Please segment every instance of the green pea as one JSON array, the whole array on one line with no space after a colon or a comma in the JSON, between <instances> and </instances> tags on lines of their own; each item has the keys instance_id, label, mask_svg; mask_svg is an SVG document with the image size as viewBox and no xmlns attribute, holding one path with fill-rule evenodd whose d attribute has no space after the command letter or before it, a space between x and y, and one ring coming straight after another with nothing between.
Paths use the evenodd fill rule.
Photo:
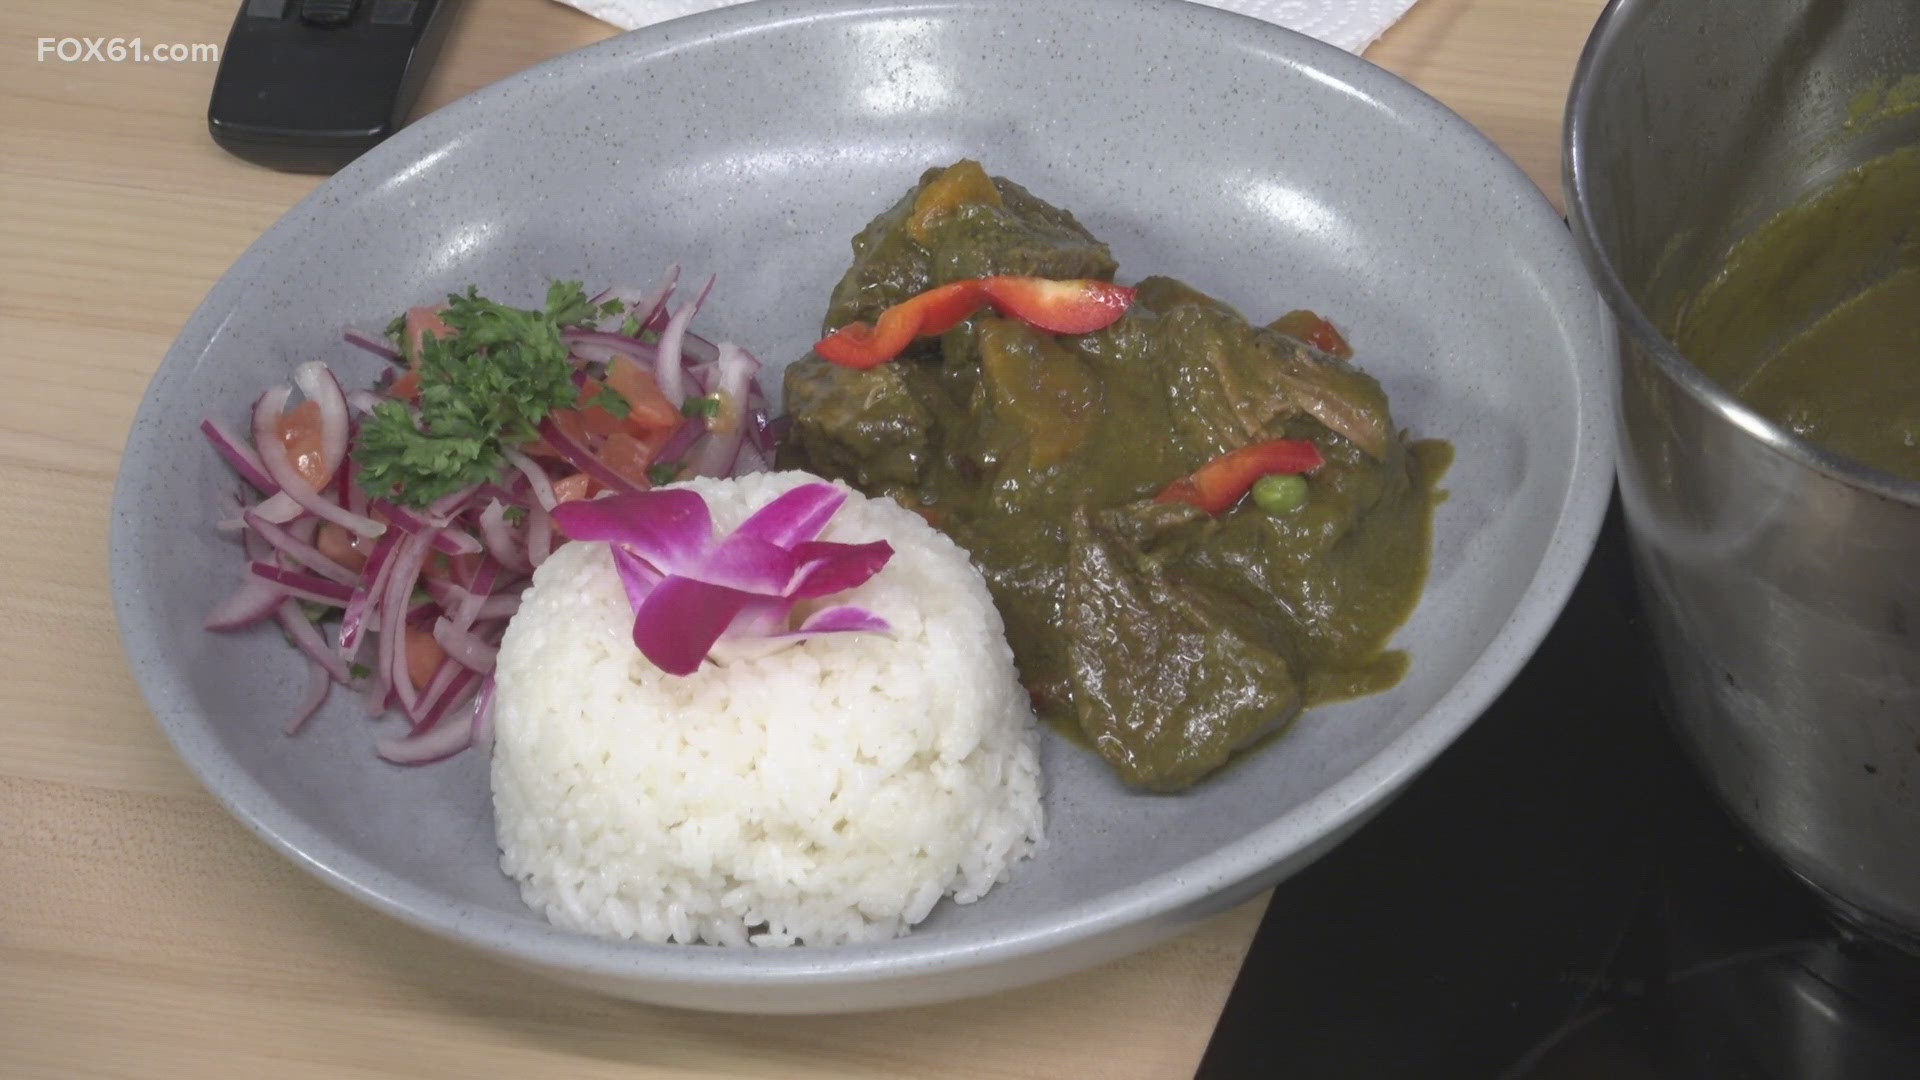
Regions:
<instances>
[{"instance_id":1,"label":"green pea","mask_svg":"<svg viewBox=\"0 0 1920 1080\"><path fill-rule=\"evenodd\" d=\"M1297 475L1270 474L1261 477L1254 483L1251 493L1257 507L1270 514L1283 514L1293 512L1306 504L1308 495L1308 484L1304 477Z\"/></svg>"}]
</instances>

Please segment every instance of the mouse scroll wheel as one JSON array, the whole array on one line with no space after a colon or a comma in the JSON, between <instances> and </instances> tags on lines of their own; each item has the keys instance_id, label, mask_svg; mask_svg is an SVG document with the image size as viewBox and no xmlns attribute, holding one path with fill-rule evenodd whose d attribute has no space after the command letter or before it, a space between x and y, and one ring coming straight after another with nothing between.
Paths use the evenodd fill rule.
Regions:
<instances>
[{"instance_id":1,"label":"mouse scroll wheel","mask_svg":"<svg viewBox=\"0 0 1920 1080\"><path fill-rule=\"evenodd\" d=\"M351 19L356 0L303 0L300 13L302 21L312 25L342 25Z\"/></svg>"}]
</instances>

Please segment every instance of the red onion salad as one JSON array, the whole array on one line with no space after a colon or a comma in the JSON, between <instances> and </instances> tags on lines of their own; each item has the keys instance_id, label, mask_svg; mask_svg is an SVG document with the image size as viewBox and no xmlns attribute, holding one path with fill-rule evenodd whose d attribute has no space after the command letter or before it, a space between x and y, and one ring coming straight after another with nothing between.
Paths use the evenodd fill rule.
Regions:
<instances>
[{"instance_id":1,"label":"red onion salad","mask_svg":"<svg viewBox=\"0 0 1920 1080\"><path fill-rule=\"evenodd\" d=\"M584 425L553 414L540 424L537 443L507 450L499 476L451 493L421 508L361 487L354 453L362 416L394 395L407 359L388 336L348 330L344 340L395 365L371 388L345 392L330 365L316 359L297 366L291 384L273 388L256 400L244 435L211 416L200 427L244 485L223 495L218 531L238 537L243 556L242 582L205 617L207 630L238 631L273 620L310 663L309 683L284 728L296 735L340 684L361 694L372 718L400 710L409 724L403 736L376 740L378 756L403 766L437 762L490 739L491 678L497 647L530 576L555 546L554 510L564 503L610 495L631 496L673 477L739 475L770 468L775 440L757 360L740 347L699 337L687 327L712 286L711 278L696 298L674 305L677 266L655 290L611 289L591 299L597 322L564 327L562 335L584 404L600 386L618 383L621 366L631 386L635 364L682 413L642 456L610 460L607 425Z\"/></svg>"}]
</instances>

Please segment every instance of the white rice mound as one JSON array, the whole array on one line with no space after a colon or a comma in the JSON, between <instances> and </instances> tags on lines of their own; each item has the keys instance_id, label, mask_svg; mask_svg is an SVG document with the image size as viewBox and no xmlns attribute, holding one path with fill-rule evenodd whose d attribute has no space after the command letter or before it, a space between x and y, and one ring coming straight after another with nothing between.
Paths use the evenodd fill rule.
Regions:
<instances>
[{"instance_id":1,"label":"white rice mound","mask_svg":"<svg viewBox=\"0 0 1920 1080\"><path fill-rule=\"evenodd\" d=\"M675 678L652 666L631 643L632 611L605 543L566 543L540 567L498 650L491 778L501 864L529 904L559 926L593 934L658 942L768 945L827 945L891 939L925 918L943 895L968 904L1002 881L1043 837L1034 718L985 584L963 550L898 504L852 493L820 538L850 542L887 539L895 552L880 574L827 602L865 606L891 622L893 634L843 633L815 638L772 655ZM685 483L706 498L721 536L778 494L817 477L785 472Z\"/></svg>"}]
</instances>

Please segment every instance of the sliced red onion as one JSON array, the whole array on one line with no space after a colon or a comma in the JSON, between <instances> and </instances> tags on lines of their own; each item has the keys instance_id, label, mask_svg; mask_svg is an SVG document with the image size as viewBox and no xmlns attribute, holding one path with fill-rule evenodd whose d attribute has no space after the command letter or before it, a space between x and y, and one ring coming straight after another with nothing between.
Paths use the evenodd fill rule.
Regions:
<instances>
[{"instance_id":1,"label":"sliced red onion","mask_svg":"<svg viewBox=\"0 0 1920 1080\"><path fill-rule=\"evenodd\" d=\"M745 418L747 446L754 451L756 460L771 461L777 445L769 434L770 423L763 407L750 406Z\"/></svg>"},{"instance_id":2,"label":"sliced red onion","mask_svg":"<svg viewBox=\"0 0 1920 1080\"><path fill-rule=\"evenodd\" d=\"M466 670L460 663L450 657L442 660L431 679L420 689L416 698L411 704L406 704L404 709L415 730L424 730L433 705L449 688L456 677Z\"/></svg>"},{"instance_id":3,"label":"sliced red onion","mask_svg":"<svg viewBox=\"0 0 1920 1080\"><path fill-rule=\"evenodd\" d=\"M415 731L423 731L439 725L452 711L472 698L485 676L464 668L457 664L452 664L455 673L433 702L425 709Z\"/></svg>"},{"instance_id":4,"label":"sliced red onion","mask_svg":"<svg viewBox=\"0 0 1920 1080\"><path fill-rule=\"evenodd\" d=\"M358 582L359 574L335 561L291 532L262 519L250 510L242 519L254 530L273 548L293 561L330 580L349 586Z\"/></svg>"},{"instance_id":5,"label":"sliced red onion","mask_svg":"<svg viewBox=\"0 0 1920 1080\"><path fill-rule=\"evenodd\" d=\"M356 650L369 621L378 620L378 600L383 593L392 562L393 553L405 534L395 530L376 543L362 572L353 597L348 604L343 616L340 634L340 647L342 655L352 655Z\"/></svg>"},{"instance_id":6,"label":"sliced red onion","mask_svg":"<svg viewBox=\"0 0 1920 1080\"><path fill-rule=\"evenodd\" d=\"M576 329L564 331L562 336L574 356L592 363L608 364L622 356L651 367L656 359L657 347L639 339L609 332Z\"/></svg>"},{"instance_id":7,"label":"sliced red onion","mask_svg":"<svg viewBox=\"0 0 1920 1080\"><path fill-rule=\"evenodd\" d=\"M482 541L489 555L503 565L517 567L525 565L511 527L506 520L506 507L499 500L490 500L480 514L479 521Z\"/></svg>"},{"instance_id":8,"label":"sliced red onion","mask_svg":"<svg viewBox=\"0 0 1920 1080\"><path fill-rule=\"evenodd\" d=\"M509 618L517 613L521 604L521 597L517 595L492 595L482 600L474 611L471 621L476 622L488 620Z\"/></svg>"},{"instance_id":9,"label":"sliced red onion","mask_svg":"<svg viewBox=\"0 0 1920 1080\"><path fill-rule=\"evenodd\" d=\"M700 416L684 419L677 427L655 456L655 461L664 464L677 464L683 461L688 452L703 439L708 430L705 419Z\"/></svg>"},{"instance_id":10,"label":"sliced red onion","mask_svg":"<svg viewBox=\"0 0 1920 1080\"><path fill-rule=\"evenodd\" d=\"M295 369L294 382L304 395L318 406L321 419L321 448L324 470L330 477L338 471L346 454L350 422L347 405L341 386L329 367L324 362L315 360L301 364Z\"/></svg>"},{"instance_id":11,"label":"sliced red onion","mask_svg":"<svg viewBox=\"0 0 1920 1080\"><path fill-rule=\"evenodd\" d=\"M742 444L731 475L736 476L766 471L772 469L772 464L750 440Z\"/></svg>"},{"instance_id":12,"label":"sliced red onion","mask_svg":"<svg viewBox=\"0 0 1920 1080\"><path fill-rule=\"evenodd\" d=\"M457 661L466 668L484 673L492 670L498 651L467 630L456 626L450 619L443 617L435 621L433 628L434 637L446 651L448 656Z\"/></svg>"},{"instance_id":13,"label":"sliced red onion","mask_svg":"<svg viewBox=\"0 0 1920 1080\"><path fill-rule=\"evenodd\" d=\"M481 486L476 484L450 493L431 503L425 508L424 515L429 520L437 522L449 522L467 507Z\"/></svg>"},{"instance_id":14,"label":"sliced red onion","mask_svg":"<svg viewBox=\"0 0 1920 1080\"><path fill-rule=\"evenodd\" d=\"M370 390L364 389L357 389L346 394L346 401L351 409L363 415L371 414L379 403L388 399Z\"/></svg>"},{"instance_id":15,"label":"sliced red onion","mask_svg":"<svg viewBox=\"0 0 1920 1080\"><path fill-rule=\"evenodd\" d=\"M608 467L589 449L566 433L550 418L542 422L539 429L542 438L568 465L590 477L607 489L617 492L634 492L642 489L619 473Z\"/></svg>"},{"instance_id":16,"label":"sliced red onion","mask_svg":"<svg viewBox=\"0 0 1920 1080\"><path fill-rule=\"evenodd\" d=\"M310 718L318 712L327 699L334 681L326 667L316 661L310 661L310 680L307 694L282 728L287 737L297 735Z\"/></svg>"},{"instance_id":17,"label":"sliced red onion","mask_svg":"<svg viewBox=\"0 0 1920 1080\"><path fill-rule=\"evenodd\" d=\"M283 596L291 596L330 606L347 607L353 595L353 588L317 576L259 561L249 563L249 574L275 586Z\"/></svg>"},{"instance_id":18,"label":"sliced red onion","mask_svg":"<svg viewBox=\"0 0 1920 1080\"><path fill-rule=\"evenodd\" d=\"M371 718L379 718L388 711L392 695L390 671L376 652L371 675L367 683L364 694L364 703L366 715Z\"/></svg>"},{"instance_id":19,"label":"sliced red onion","mask_svg":"<svg viewBox=\"0 0 1920 1080\"><path fill-rule=\"evenodd\" d=\"M287 595L286 591L265 579L250 573L244 577L240 586L211 610L203 622L203 628L214 631L231 631L254 625L273 615Z\"/></svg>"},{"instance_id":20,"label":"sliced red onion","mask_svg":"<svg viewBox=\"0 0 1920 1080\"><path fill-rule=\"evenodd\" d=\"M201 424L201 429L216 450L244 480L263 494L270 496L280 491L279 486L268 475L259 457L250 446L218 420L206 417Z\"/></svg>"},{"instance_id":21,"label":"sliced red onion","mask_svg":"<svg viewBox=\"0 0 1920 1080\"><path fill-rule=\"evenodd\" d=\"M693 363L711 364L718 358L718 347L716 343L695 333L688 332L682 346L683 366Z\"/></svg>"},{"instance_id":22,"label":"sliced red onion","mask_svg":"<svg viewBox=\"0 0 1920 1080\"><path fill-rule=\"evenodd\" d=\"M495 692L494 680L490 677L485 680L478 694L473 715L471 735L471 745L477 749L490 750L493 740L493 707Z\"/></svg>"},{"instance_id":23,"label":"sliced red onion","mask_svg":"<svg viewBox=\"0 0 1920 1080\"><path fill-rule=\"evenodd\" d=\"M295 599L284 599L277 612L281 624L297 647L313 661L324 669L333 680L343 683L349 682L350 673L344 661L328 646L317 626L306 617Z\"/></svg>"},{"instance_id":24,"label":"sliced red onion","mask_svg":"<svg viewBox=\"0 0 1920 1080\"><path fill-rule=\"evenodd\" d=\"M344 453L333 475L334 499L340 504L352 509L352 494L357 485L358 468L350 449ZM358 423L349 425L349 443L358 432Z\"/></svg>"},{"instance_id":25,"label":"sliced red onion","mask_svg":"<svg viewBox=\"0 0 1920 1080\"><path fill-rule=\"evenodd\" d=\"M537 569L552 552L553 525L550 511L537 504L528 510L526 544L529 564Z\"/></svg>"},{"instance_id":26,"label":"sliced red onion","mask_svg":"<svg viewBox=\"0 0 1920 1080\"><path fill-rule=\"evenodd\" d=\"M269 477L301 508L364 536L377 537L385 531L385 526L370 518L352 513L318 493L291 465L279 436L277 425L291 395L291 387L279 387L261 396L254 409L255 449Z\"/></svg>"},{"instance_id":27,"label":"sliced red onion","mask_svg":"<svg viewBox=\"0 0 1920 1080\"><path fill-rule=\"evenodd\" d=\"M719 477L733 475L745 434L744 411L749 388L761 365L757 359L730 342L723 342L720 346L715 392L721 404L721 414L708 422L710 435L685 461L692 475Z\"/></svg>"},{"instance_id":28,"label":"sliced red onion","mask_svg":"<svg viewBox=\"0 0 1920 1080\"><path fill-rule=\"evenodd\" d=\"M449 612L456 610L459 605L466 602L471 595L465 587L445 578L434 577L424 579L424 586L433 601Z\"/></svg>"},{"instance_id":29,"label":"sliced red onion","mask_svg":"<svg viewBox=\"0 0 1920 1080\"><path fill-rule=\"evenodd\" d=\"M490 558L482 558L470 579L465 585L471 595L484 598L491 594L496 588L501 576L502 567L497 561Z\"/></svg>"},{"instance_id":30,"label":"sliced red onion","mask_svg":"<svg viewBox=\"0 0 1920 1080\"><path fill-rule=\"evenodd\" d=\"M393 557L394 561L381 601L382 615L380 650L386 663L394 690L404 707L411 709L418 700L418 691L411 681L406 661L405 635L406 617L412 591L429 550L428 546L420 537L408 537L401 542Z\"/></svg>"},{"instance_id":31,"label":"sliced red onion","mask_svg":"<svg viewBox=\"0 0 1920 1080\"><path fill-rule=\"evenodd\" d=\"M792 418L789 414L768 419L764 433L768 443L764 448L770 455L780 442L785 439L792 426Z\"/></svg>"},{"instance_id":32,"label":"sliced red onion","mask_svg":"<svg viewBox=\"0 0 1920 1080\"><path fill-rule=\"evenodd\" d=\"M307 511L283 489L253 508L254 512L263 519L277 523L288 523L297 519Z\"/></svg>"},{"instance_id":33,"label":"sliced red onion","mask_svg":"<svg viewBox=\"0 0 1920 1080\"><path fill-rule=\"evenodd\" d=\"M397 364L404 365L405 361L401 353L386 342L384 335L376 335L362 330L349 328L343 334L344 340L351 344Z\"/></svg>"},{"instance_id":34,"label":"sliced red onion","mask_svg":"<svg viewBox=\"0 0 1920 1080\"><path fill-rule=\"evenodd\" d=\"M689 397L712 395L718 367L712 363L697 364L686 365L686 375L689 386Z\"/></svg>"},{"instance_id":35,"label":"sliced red onion","mask_svg":"<svg viewBox=\"0 0 1920 1080\"><path fill-rule=\"evenodd\" d=\"M551 480L543 468L520 451L510 448L503 448L503 457L527 479L534 497L539 506L551 510L556 502Z\"/></svg>"},{"instance_id":36,"label":"sliced red onion","mask_svg":"<svg viewBox=\"0 0 1920 1080\"><path fill-rule=\"evenodd\" d=\"M518 482L510 486L494 483L484 483L477 488L475 498L483 502L490 499L506 506L523 508L531 502L531 496L524 479L516 473L514 479Z\"/></svg>"},{"instance_id":37,"label":"sliced red onion","mask_svg":"<svg viewBox=\"0 0 1920 1080\"><path fill-rule=\"evenodd\" d=\"M655 376L660 389L669 401L682 401L686 395L684 387L683 350L689 324L713 286L715 279L711 276L697 297L674 310L662 333L655 359Z\"/></svg>"},{"instance_id":38,"label":"sliced red onion","mask_svg":"<svg viewBox=\"0 0 1920 1080\"><path fill-rule=\"evenodd\" d=\"M450 555L477 554L483 549L480 541L464 530L423 516L407 508L383 499L370 500L369 509L382 515L396 528L412 535L425 537L434 549Z\"/></svg>"},{"instance_id":39,"label":"sliced red onion","mask_svg":"<svg viewBox=\"0 0 1920 1080\"><path fill-rule=\"evenodd\" d=\"M289 536L301 543L311 545L315 542L321 523L319 519L307 515L285 525L285 529Z\"/></svg>"},{"instance_id":40,"label":"sliced red onion","mask_svg":"<svg viewBox=\"0 0 1920 1080\"><path fill-rule=\"evenodd\" d=\"M395 764L413 766L434 763L459 753L471 744L473 719L470 715L451 719L420 732L397 739L383 738L376 741L376 749L380 757Z\"/></svg>"},{"instance_id":41,"label":"sliced red onion","mask_svg":"<svg viewBox=\"0 0 1920 1080\"><path fill-rule=\"evenodd\" d=\"M649 325L663 308L678 282L680 271L679 264L672 264L665 272L662 283L650 292L629 288L610 288L595 297L592 303L597 306L611 299L619 299L626 308L621 314L605 316L600 320L599 329L612 330L624 324L628 317L636 319L644 327Z\"/></svg>"}]
</instances>

